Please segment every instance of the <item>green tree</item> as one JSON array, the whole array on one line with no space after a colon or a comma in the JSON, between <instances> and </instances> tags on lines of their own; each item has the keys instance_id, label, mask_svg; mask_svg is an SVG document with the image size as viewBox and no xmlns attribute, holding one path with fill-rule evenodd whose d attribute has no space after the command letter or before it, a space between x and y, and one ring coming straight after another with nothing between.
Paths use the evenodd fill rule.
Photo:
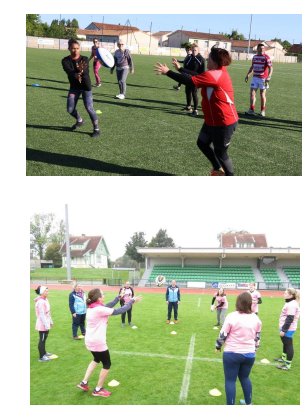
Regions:
<instances>
[{"instance_id":1,"label":"green tree","mask_svg":"<svg viewBox=\"0 0 302 405\"><path fill-rule=\"evenodd\" d=\"M170 237L168 235L166 230L160 229L154 238L153 236L151 240L151 241L148 245L148 247L175 247L175 245L173 239Z\"/></svg>"},{"instance_id":2,"label":"green tree","mask_svg":"<svg viewBox=\"0 0 302 405\"><path fill-rule=\"evenodd\" d=\"M46 249L45 254L44 256L45 260L53 260L54 267L57 268L62 267L62 256L59 252L61 247L60 243L53 243L49 245L48 245Z\"/></svg>"},{"instance_id":3,"label":"green tree","mask_svg":"<svg viewBox=\"0 0 302 405\"><path fill-rule=\"evenodd\" d=\"M61 220L55 224L54 227L55 228L54 232L50 234L49 238L52 244L53 243L59 243L61 247L63 245L66 239L66 229L64 220Z\"/></svg>"},{"instance_id":4,"label":"green tree","mask_svg":"<svg viewBox=\"0 0 302 405\"><path fill-rule=\"evenodd\" d=\"M75 19L74 18L71 22L71 25L70 26L76 29L79 29L79 24L77 20Z\"/></svg>"},{"instance_id":5,"label":"green tree","mask_svg":"<svg viewBox=\"0 0 302 405\"><path fill-rule=\"evenodd\" d=\"M229 229L226 231L224 231L218 234L217 233L217 238L219 242L219 247L222 247L222 234L226 235L229 234L247 234L251 233L245 230L239 230L241 231Z\"/></svg>"},{"instance_id":6,"label":"green tree","mask_svg":"<svg viewBox=\"0 0 302 405\"><path fill-rule=\"evenodd\" d=\"M31 219L30 224L31 246L34 250L39 256L41 261L43 259L44 251L46 247L49 243L49 233L50 233L55 215L52 213L45 214L35 214Z\"/></svg>"},{"instance_id":7,"label":"green tree","mask_svg":"<svg viewBox=\"0 0 302 405\"><path fill-rule=\"evenodd\" d=\"M245 40L245 38L243 34L238 34L238 30L237 29L235 30L233 29L231 33L232 34L227 34L220 32L219 34L223 35L230 39L237 40Z\"/></svg>"},{"instance_id":8,"label":"green tree","mask_svg":"<svg viewBox=\"0 0 302 405\"><path fill-rule=\"evenodd\" d=\"M41 19L39 14L26 14L26 35L33 36L37 36L37 32L39 28L39 24L41 24Z\"/></svg>"},{"instance_id":9,"label":"green tree","mask_svg":"<svg viewBox=\"0 0 302 405\"><path fill-rule=\"evenodd\" d=\"M133 260L137 262L138 267L139 269L140 263L144 263L144 257L140 254L137 251L136 247L146 247L147 243L145 239L145 233L143 232L136 232L131 238L131 240L126 244L125 249L126 247L126 251L125 253Z\"/></svg>"},{"instance_id":10,"label":"green tree","mask_svg":"<svg viewBox=\"0 0 302 405\"><path fill-rule=\"evenodd\" d=\"M124 255L116 259L114 263L116 267L119 266L119 267L134 268L136 267L136 261L132 259L131 258L131 257L126 254L124 254Z\"/></svg>"},{"instance_id":11,"label":"green tree","mask_svg":"<svg viewBox=\"0 0 302 405\"><path fill-rule=\"evenodd\" d=\"M282 44L283 48L287 50L291 48L290 47L293 45L288 41L286 40L282 42Z\"/></svg>"}]
</instances>

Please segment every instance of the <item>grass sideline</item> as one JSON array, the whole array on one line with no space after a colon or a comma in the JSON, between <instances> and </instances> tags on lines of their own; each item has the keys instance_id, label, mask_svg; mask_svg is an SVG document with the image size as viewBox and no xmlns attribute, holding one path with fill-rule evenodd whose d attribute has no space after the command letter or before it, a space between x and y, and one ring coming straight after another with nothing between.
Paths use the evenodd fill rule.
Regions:
<instances>
[{"instance_id":1,"label":"grass sideline","mask_svg":"<svg viewBox=\"0 0 302 405\"><path fill-rule=\"evenodd\" d=\"M165 63L171 68L171 57L165 57L142 55L133 55L135 74L129 74L127 81L127 99L121 100L113 98L119 92L115 73L111 75L109 69L102 67L100 71L102 87L93 89L95 110L101 110L99 117L101 136L95 140L88 135L92 132L92 125L81 99L77 107L87 124L75 132L70 132L70 128L74 123L74 119L66 112L66 106L69 84L60 62L68 53L57 50L27 49L26 72L27 102L27 176L137 176L208 176L210 172L210 164L197 148L196 143L199 131L203 123L203 116L199 106L199 116L191 119L186 112L181 111L185 104L184 85L179 92L172 89L176 82L164 76L156 76L152 66L158 61ZM300 92L294 91L302 86L301 64L274 63L274 73L267 95L266 117L254 116L247 116L243 113L249 108L249 84L243 82L251 62L234 61L228 69L233 82L236 107L240 118L239 125L232 139L229 153L232 159L236 176L298 176L302 174L301 153L297 153L301 148ZM260 97L258 93L255 112L260 112ZM91 61L90 74L93 84L95 80ZM40 87L33 87L33 83L38 83ZM90 52L82 52L88 56Z\"/></svg>"},{"instance_id":2,"label":"grass sideline","mask_svg":"<svg viewBox=\"0 0 302 405\"><path fill-rule=\"evenodd\" d=\"M168 405L178 403L192 334L196 335L189 389L186 404L218 405L225 403L223 366L219 360L223 355L215 356L215 341L218 335L218 330L212 330L216 320L215 314L209 311L212 295L182 295L179 310L179 325L166 325L167 310L164 295L144 293L142 302L135 305L133 309L133 323L138 327L134 330L127 325L122 330L120 316L109 317L107 333L107 342L111 356L112 365L105 386L114 379L120 382L120 386L111 388L112 394L106 401L112 404L121 403L127 404L154 405L163 404ZM35 329L34 290L30 291L31 307L30 331L31 404L39 404L42 397L44 405L65 404L96 401L92 396L98 377L100 365L92 375L89 383L90 389L89 393L79 390L76 386L84 376L88 364L92 359L91 353L85 348L84 341L73 341L71 329L71 316L68 305L69 291L50 290L49 298L54 326L50 332L45 349L56 354L60 357L48 363L38 363L38 333ZM253 386L253 401L258 405L275 404L279 403L295 405L299 404L300 340L299 328L294 337L294 345L295 353L291 372L284 372L271 365L258 364L261 359L266 358L272 362L273 358L281 354L282 346L278 331L278 319L285 300L281 298L265 297L259 311L260 318L263 324L262 329L261 343L251 375ZM236 296L228 296L229 306L228 313L233 311ZM219 389L223 394L219 397L211 397L209 391L214 388ZM237 381L237 389L236 404L243 397L240 385ZM107 292L105 302L112 300L116 294ZM177 331L177 335L170 335L171 330ZM181 358L173 358L167 356L177 356ZM198 308L199 298L201 303Z\"/></svg>"}]
</instances>

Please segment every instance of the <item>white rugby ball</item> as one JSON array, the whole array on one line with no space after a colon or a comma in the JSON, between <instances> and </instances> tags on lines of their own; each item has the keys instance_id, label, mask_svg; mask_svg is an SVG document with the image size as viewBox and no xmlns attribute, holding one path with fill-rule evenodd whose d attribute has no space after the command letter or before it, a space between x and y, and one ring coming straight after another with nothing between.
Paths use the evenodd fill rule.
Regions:
<instances>
[{"instance_id":1,"label":"white rugby ball","mask_svg":"<svg viewBox=\"0 0 302 405\"><path fill-rule=\"evenodd\" d=\"M211 305L211 311L213 312L215 309L216 308L215 305Z\"/></svg>"},{"instance_id":2,"label":"white rugby ball","mask_svg":"<svg viewBox=\"0 0 302 405\"><path fill-rule=\"evenodd\" d=\"M114 65L114 58L110 51L104 48L97 48L96 55L97 57L105 67L110 68L112 68Z\"/></svg>"},{"instance_id":3,"label":"white rugby ball","mask_svg":"<svg viewBox=\"0 0 302 405\"><path fill-rule=\"evenodd\" d=\"M163 285L165 282L166 281L165 276L161 275L157 276L157 277L155 281L155 284L160 287L163 286Z\"/></svg>"}]
</instances>

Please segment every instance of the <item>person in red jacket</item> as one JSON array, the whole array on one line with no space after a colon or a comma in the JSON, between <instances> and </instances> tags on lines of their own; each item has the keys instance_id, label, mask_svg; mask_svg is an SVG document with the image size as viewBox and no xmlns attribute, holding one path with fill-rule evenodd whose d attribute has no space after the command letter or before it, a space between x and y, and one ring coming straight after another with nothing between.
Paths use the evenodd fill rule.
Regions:
<instances>
[{"instance_id":1,"label":"person in red jacket","mask_svg":"<svg viewBox=\"0 0 302 405\"><path fill-rule=\"evenodd\" d=\"M234 96L232 82L226 68L231 62L231 57L228 51L214 46L211 49L208 60L207 71L195 76L190 76L174 73L168 67L157 62L155 66L157 74L163 74L180 83L188 85L193 83L197 88L201 88L202 102L202 110L204 114L204 123L201 129L197 143L198 147L213 165L210 175L217 176L234 176L232 161L227 152L231 139L232 135L238 124L238 116L234 102ZM190 74L187 70L181 67L175 58L172 58L173 64L179 72ZM209 145L213 143L213 147Z\"/></svg>"}]
</instances>

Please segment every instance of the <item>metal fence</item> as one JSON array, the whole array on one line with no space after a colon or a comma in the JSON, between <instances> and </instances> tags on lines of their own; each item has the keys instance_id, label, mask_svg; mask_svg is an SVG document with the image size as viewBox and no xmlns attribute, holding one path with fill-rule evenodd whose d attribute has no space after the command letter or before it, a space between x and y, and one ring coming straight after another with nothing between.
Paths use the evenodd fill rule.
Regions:
<instances>
[{"instance_id":1,"label":"metal fence","mask_svg":"<svg viewBox=\"0 0 302 405\"><path fill-rule=\"evenodd\" d=\"M123 283L121 279L106 278L86 278L88 277L82 278L77 277L73 280L66 280L66 278L61 277L38 277L40 278L34 277L30 277L30 283L33 284L71 284L71 285L76 282L79 282L84 285L102 285L115 286L119 286Z\"/></svg>"}]
</instances>

